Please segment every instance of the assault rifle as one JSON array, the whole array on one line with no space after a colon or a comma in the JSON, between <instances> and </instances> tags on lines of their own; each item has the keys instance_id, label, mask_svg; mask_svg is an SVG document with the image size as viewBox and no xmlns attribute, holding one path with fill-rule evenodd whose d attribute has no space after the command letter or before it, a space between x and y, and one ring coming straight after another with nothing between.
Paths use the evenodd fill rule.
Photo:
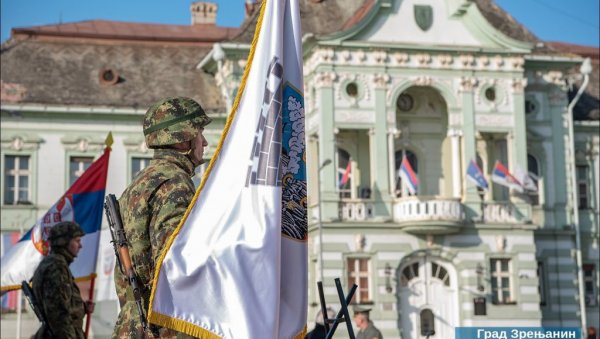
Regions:
<instances>
[{"instance_id":1,"label":"assault rifle","mask_svg":"<svg viewBox=\"0 0 600 339\"><path fill-rule=\"evenodd\" d=\"M25 297L27 300L31 308L34 312L36 316L41 323L43 328L49 333L51 337L53 336L50 328L43 312L36 300L32 290L27 281L22 281L21 288Z\"/></svg>"},{"instance_id":2,"label":"assault rifle","mask_svg":"<svg viewBox=\"0 0 600 339\"><path fill-rule=\"evenodd\" d=\"M140 288L138 282L131 258L129 254L128 245L121 217L119 205L114 194L107 194L105 201L104 206L112 239L113 246L119 267L121 273L127 277L130 286L132 290L140 319L145 334L148 327L145 311L144 311Z\"/></svg>"}]
</instances>

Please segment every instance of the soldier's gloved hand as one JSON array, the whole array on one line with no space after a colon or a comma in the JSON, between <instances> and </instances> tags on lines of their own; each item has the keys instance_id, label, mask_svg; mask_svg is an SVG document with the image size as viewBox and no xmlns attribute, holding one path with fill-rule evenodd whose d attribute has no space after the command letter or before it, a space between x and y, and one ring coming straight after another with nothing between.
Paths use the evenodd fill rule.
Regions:
<instances>
[{"instance_id":1,"label":"soldier's gloved hand","mask_svg":"<svg viewBox=\"0 0 600 339\"><path fill-rule=\"evenodd\" d=\"M90 314L94 312L95 307L95 303L92 301L85 301L84 304L85 313L88 314Z\"/></svg>"}]
</instances>

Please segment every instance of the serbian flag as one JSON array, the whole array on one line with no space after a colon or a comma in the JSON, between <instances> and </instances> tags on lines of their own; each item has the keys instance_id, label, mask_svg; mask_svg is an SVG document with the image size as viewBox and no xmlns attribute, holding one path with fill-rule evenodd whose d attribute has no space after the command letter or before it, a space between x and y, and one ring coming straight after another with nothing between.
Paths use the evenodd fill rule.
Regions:
<instances>
[{"instance_id":1,"label":"serbian flag","mask_svg":"<svg viewBox=\"0 0 600 339\"><path fill-rule=\"evenodd\" d=\"M96 276L95 271L103 208L103 203L109 159L110 147L107 147L104 152L73 184L58 200L13 247L9 249L1 259L1 291L20 289L22 280L30 281L41 259L49 253L49 243L47 239L50 229L56 224L62 221L76 221L86 233L81 242L83 247L70 267L73 275L77 281L91 280ZM107 140L112 140L111 134Z\"/></svg>"},{"instance_id":2,"label":"serbian flag","mask_svg":"<svg viewBox=\"0 0 600 339\"><path fill-rule=\"evenodd\" d=\"M469 166L467 170L467 178L477 186L485 190L489 190L489 186L487 181L484 176L482 171L478 165L474 160L471 160Z\"/></svg>"},{"instance_id":3,"label":"serbian flag","mask_svg":"<svg viewBox=\"0 0 600 339\"><path fill-rule=\"evenodd\" d=\"M152 323L202 338L303 338L306 330L307 301L307 191L306 187L304 114L301 28L298 0L263 0L247 63L238 93L217 148L194 197L180 224L168 240L157 265L153 281L148 318Z\"/></svg>"},{"instance_id":4,"label":"serbian flag","mask_svg":"<svg viewBox=\"0 0 600 339\"><path fill-rule=\"evenodd\" d=\"M350 160L349 158L348 163L342 177L339 183L339 187L340 189L344 187L347 183L350 177L351 167L351 158Z\"/></svg>"},{"instance_id":5,"label":"serbian flag","mask_svg":"<svg viewBox=\"0 0 600 339\"><path fill-rule=\"evenodd\" d=\"M500 185L508 187L514 189L519 192L523 193L523 188L521 183L509 172L507 168L498 161L495 164L494 169L492 173L492 181Z\"/></svg>"},{"instance_id":6,"label":"serbian flag","mask_svg":"<svg viewBox=\"0 0 600 339\"><path fill-rule=\"evenodd\" d=\"M400 172L400 176L402 179L411 195L415 195L417 192L419 182L417 176L409 162L406 156L404 155L401 163Z\"/></svg>"}]
</instances>

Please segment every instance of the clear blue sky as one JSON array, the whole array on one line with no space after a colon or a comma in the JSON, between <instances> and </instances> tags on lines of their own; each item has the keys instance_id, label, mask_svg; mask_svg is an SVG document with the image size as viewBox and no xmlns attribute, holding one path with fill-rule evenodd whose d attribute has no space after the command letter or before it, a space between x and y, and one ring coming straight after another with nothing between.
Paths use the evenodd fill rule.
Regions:
<instances>
[{"instance_id":1,"label":"clear blue sky","mask_svg":"<svg viewBox=\"0 0 600 339\"><path fill-rule=\"evenodd\" d=\"M177 24L186 25L190 23L189 5L193 0L20 0L1 0L1 41L4 42L10 35L11 28L51 24L98 19L138 22ZM599 23L599 0L496 0L497 4L511 14L540 38L547 41L560 41L593 46L600 46ZM219 4L217 24L221 26L239 26L244 16L244 0L208 0Z\"/></svg>"}]
</instances>

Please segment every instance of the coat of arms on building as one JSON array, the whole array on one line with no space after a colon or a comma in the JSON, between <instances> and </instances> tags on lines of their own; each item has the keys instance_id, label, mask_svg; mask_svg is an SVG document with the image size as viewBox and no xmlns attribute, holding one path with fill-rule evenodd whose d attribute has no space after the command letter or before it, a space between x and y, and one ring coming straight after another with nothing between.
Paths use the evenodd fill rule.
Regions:
<instances>
[{"instance_id":1,"label":"coat of arms on building","mask_svg":"<svg viewBox=\"0 0 600 339\"><path fill-rule=\"evenodd\" d=\"M427 5L414 5L414 14L415 20L417 24L423 31L427 31L432 25L433 21L433 10L431 6Z\"/></svg>"}]
</instances>

